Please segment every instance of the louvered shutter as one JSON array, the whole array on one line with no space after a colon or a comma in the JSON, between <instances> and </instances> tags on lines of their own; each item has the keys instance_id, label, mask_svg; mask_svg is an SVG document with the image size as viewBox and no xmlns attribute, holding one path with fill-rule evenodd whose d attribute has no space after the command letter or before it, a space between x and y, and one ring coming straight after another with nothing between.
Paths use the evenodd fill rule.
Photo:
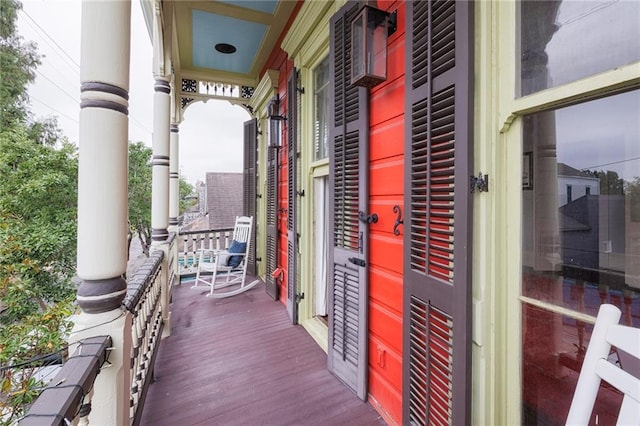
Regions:
<instances>
[{"instance_id":1,"label":"louvered shutter","mask_svg":"<svg viewBox=\"0 0 640 426\"><path fill-rule=\"evenodd\" d=\"M330 77L331 114L330 119L330 228L333 236L329 256L329 336L328 365L330 370L361 397L365 401L367 394L367 291L368 224L358 221L359 211L367 212L368 195L368 89L350 85L350 38L352 17L358 12L357 2L349 2L335 15L331 18Z\"/></svg>"},{"instance_id":2,"label":"louvered shutter","mask_svg":"<svg viewBox=\"0 0 640 426\"><path fill-rule=\"evenodd\" d=\"M287 91L287 131L288 203L287 226L287 259L288 263L287 268L287 312L293 324L297 324L298 318L297 289L297 254L298 252L297 243L297 127L298 109L297 70L294 68L288 80Z\"/></svg>"},{"instance_id":3,"label":"louvered shutter","mask_svg":"<svg viewBox=\"0 0 640 426\"><path fill-rule=\"evenodd\" d=\"M254 218L254 224L250 241L251 244L248 255L247 273L251 275L256 275L256 230L257 226L256 215L256 161L257 139L257 118L244 122L244 149L243 182L243 214Z\"/></svg>"},{"instance_id":4,"label":"louvered shutter","mask_svg":"<svg viewBox=\"0 0 640 426\"><path fill-rule=\"evenodd\" d=\"M403 336L403 424L470 424L471 318L471 196L469 189L470 164L472 143L472 89L473 3L466 1L414 1L406 3L406 61L405 230Z\"/></svg>"},{"instance_id":5,"label":"louvered shutter","mask_svg":"<svg viewBox=\"0 0 640 426\"><path fill-rule=\"evenodd\" d=\"M279 298L278 284L272 273L277 269L278 237L278 149L274 147L269 147L267 151L267 215L266 226L267 224L266 248L266 277L265 284L266 292L275 300ZM269 131L277 131L277 125Z\"/></svg>"}]
</instances>

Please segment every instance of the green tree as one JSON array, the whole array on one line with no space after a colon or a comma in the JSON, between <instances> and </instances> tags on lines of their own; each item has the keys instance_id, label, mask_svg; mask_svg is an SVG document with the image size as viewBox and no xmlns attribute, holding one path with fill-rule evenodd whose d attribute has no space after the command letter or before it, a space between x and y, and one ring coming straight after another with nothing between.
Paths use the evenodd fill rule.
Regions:
<instances>
[{"instance_id":1,"label":"green tree","mask_svg":"<svg viewBox=\"0 0 640 426\"><path fill-rule=\"evenodd\" d=\"M0 322L5 324L19 321L23 316L33 314L48 303L69 299L74 293L70 280L75 270L76 252L77 178L77 159L75 146L65 142L60 149L36 143L28 138L28 130L15 125L13 129L0 132L0 234L1 248L0 253L0 278L12 278L14 286L5 281L0 285L3 309Z\"/></svg>"},{"instance_id":2,"label":"green tree","mask_svg":"<svg viewBox=\"0 0 640 426\"><path fill-rule=\"evenodd\" d=\"M18 11L22 6L20 2L15 0L0 0L0 128L4 129L18 122L24 122L28 116L27 108L28 104L27 86L35 79L35 71L40 62L40 58L37 52L35 42L25 42L17 32L16 24Z\"/></svg>"},{"instance_id":3,"label":"green tree","mask_svg":"<svg viewBox=\"0 0 640 426\"><path fill-rule=\"evenodd\" d=\"M0 424L11 424L24 413L24 408L37 397L40 385L33 376L35 369L50 355L63 353L65 346L64 338L70 326L69 317L75 290L70 282L75 269L76 247L77 165L76 149L62 138L55 119L34 120L29 113L27 87L34 79L36 66L41 63L34 44L23 40L16 32L16 18L22 4L14 0L0 0L0 313Z\"/></svg>"},{"instance_id":4,"label":"green tree","mask_svg":"<svg viewBox=\"0 0 640 426\"><path fill-rule=\"evenodd\" d=\"M640 222L640 177L636 177L631 181L625 182L625 190L627 195L629 199L630 209L630 220L633 222Z\"/></svg>"},{"instance_id":5,"label":"green tree","mask_svg":"<svg viewBox=\"0 0 640 426\"><path fill-rule=\"evenodd\" d=\"M140 142L129 143L129 189L128 198L129 208L130 240L135 234L139 238L144 254L148 256L151 243L151 211L152 189L152 149Z\"/></svg>"},{"instance_id":6,"label":"green tree","mask_svg":"<svg viewBox=\"0 0 640 426\"><path fill-rule=\"evenodd\" d=\"M624 181L619 176L617 172L608 170L608 171L599 170L588 172L600 180L600 194L605 195L624 195Z\"/></svg>"},{"instance_id":7,"label":"green tree","mask_svg":"<svg viewBox=\"0 0 640 426\"><path fill-rule=\"evenodd\" d=\"M179 179L179 214L182 215L186 210L198 202L193 198L187 198L187 196L192 195L194 191L194 187L190 184L181 176Z\"/></svg>"}]
</instances>

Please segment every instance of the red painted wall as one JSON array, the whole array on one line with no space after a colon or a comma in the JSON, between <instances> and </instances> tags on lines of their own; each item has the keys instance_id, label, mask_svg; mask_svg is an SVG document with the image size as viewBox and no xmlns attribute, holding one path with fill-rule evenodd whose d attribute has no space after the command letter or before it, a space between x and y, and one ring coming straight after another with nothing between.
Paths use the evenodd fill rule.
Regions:
<instances>
[{"instance_id":1,"label":"red painted wall","mask_svg":"<svg viewBox=\"0 0 640 426\"><path fill-rule=\"evenodd\" d=\"M282 131L281 140L283 142L278 154L278 216L278 243L277 266L284 270L284 275L283 280L279 282L279 300L286 305L287 297L287 285L288 281L287 270L288 263L287 256L287 235L288 183L287 168L288 162L286 153L288 145L287 136L287 124L285 120L281 129ZM280 111L281 115L286 115L287 111L287 81L289 76L293 69L293 62L287 58L287 54L283 50L278 48L273 51L265 67L264 72L269 69L280 71L277 91L280 101Z\"/></svg>"},{"instance_id":2,"label":"red painted wall","mask_svg":"<svg viewBox=\"0 0 640 426\"><path fill-rule=\"evenodd\" d=\"M392 234L397 216L393 211L394 204L404 209L404 108L405 90L404 86L405 10L404 2L378 0L378 7L385 10L398 12L397 31L388 39L387 80L370 90L370 189L369 212L378 214L379 222L370 225L369 258L369 391L370 402L389 424L402 424L402 343L403 226L399 225L400 236Z\"/></svg>"},{"instance_id":3,"label":"red painted wall","mask_svg":"<svg viewBox=\"0 0 640 426\"><path fill-rule=\"evenodd\" d=\"M405 10L404 2L378 0L378 7L389 11L398 10L398 28L388 41L388 63L387 80L370 91L370 191L369 212L378 214L380 221L370 226L369 291L369 401L389 424L402 424L402 342L403 226L399 226L400 236L392 234L397 215L393 210L393 205L404 207L404 55L405 48L404 25ZM280 285L280 301L286 305L287 291L287 210L287 130L285 122L282 128L282 146L279 156L279 187L278 216L279 238L278 266L284 269L286 275ZM278 49L272 53L265 69L275 69L280 71L278 88L281 114L286 114L287 96L286 87L287 80L293 69L293 64L282 50Z\"/></svg>"}]
</instances>

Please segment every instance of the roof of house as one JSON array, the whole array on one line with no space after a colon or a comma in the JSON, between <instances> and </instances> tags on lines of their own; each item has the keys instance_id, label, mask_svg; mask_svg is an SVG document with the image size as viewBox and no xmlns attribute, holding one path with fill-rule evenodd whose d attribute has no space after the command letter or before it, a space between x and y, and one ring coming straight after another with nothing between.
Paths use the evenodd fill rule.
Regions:
<instances>
[{"instance_id":1,"label":"roof of house","mask_svg":"<svg viewBox=\"0 0 640 426\"><path fill-rule=\"evenodd\" d=\"M589 173L581 171L570 166L564 163L558 162L557 165L557 169L558 175L565 176L579 177L595 179L596 177Z\"/></svg>"},{"instance_id":2,"label":"roof of house","mask_svg":"<svg viewBox=\"0 0 640 426\"><path fill-rule=\"evenodd\" d=\"M207 201L209 224L209 229L216 229L233 228L235 223L235 217L243 214L243 173L206 173Z\"/></svg>"}]
</instances>

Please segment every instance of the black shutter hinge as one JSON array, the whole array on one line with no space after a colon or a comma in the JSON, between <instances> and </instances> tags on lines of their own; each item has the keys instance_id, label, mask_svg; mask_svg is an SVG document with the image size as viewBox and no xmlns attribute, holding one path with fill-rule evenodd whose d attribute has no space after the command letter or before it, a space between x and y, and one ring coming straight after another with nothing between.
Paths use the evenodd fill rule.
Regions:
<instances>
[{"instance_id":1,"label":"black shutter hinge","mask_svg":"<svg viewBox=\"0 0 640 426\"><path fill-rule=\"evenodd\" d=\"M300 190L296 191L297 195L301 197L304 197L305 196L305 192L303 188L302 190Z\"/></svg>"},{"instance_id":2,"label":"black shutter hinge","mask_svg":"<svg viewBox=\"0 0 640 426\"><path fill-rule=\"evenodd\" d=\"M474 193L477 187L478 192L489 192L489 186L488 175L484 173L484 175L480 172L477 177L472 175L470 178L470 193Z\"/></svg>"},{"instance_id":3,"label":"black shutter hinge","mask_svg":"<svg viewBox=\"0 0 640 426\"><path fill-rule=\"evenodd\" d=\"M305 293L300 293L296 294L295 299L296 297L296 303L298 303L305 298Z\"/></svg>"}]
</instances>

